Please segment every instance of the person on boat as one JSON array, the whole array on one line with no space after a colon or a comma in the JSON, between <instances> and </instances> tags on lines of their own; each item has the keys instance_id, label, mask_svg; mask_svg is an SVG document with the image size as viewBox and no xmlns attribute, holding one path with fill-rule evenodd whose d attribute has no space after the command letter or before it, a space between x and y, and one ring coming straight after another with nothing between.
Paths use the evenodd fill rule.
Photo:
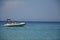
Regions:
<instances>
[{"instance_id":1,"label":"person on boat","mask_svg":"<svg viewBox=\"0 0 60 40\"><path fill-rule=\"evenodd\" d=\"M16 21L13 22L16 24Z\"/></svg>"},{"instance_id":2,"label":"person on boat","mask_svg":"<svg viewBox=\"0 0 60 40\"><path fill-rule=\"evenodd\" d=\"M16 21L11 22L14 24L16 24Z\"/></svg>"},{"instance_id":3,"label":"person on boat","mask_svg":"<svg viewBox=\"0 0 60 40\"><path fill-rule=\"evenodd\" d=\"M11 19L7 19L7 24L11 24L12 23Z\"/></svg>"}]
</instances>

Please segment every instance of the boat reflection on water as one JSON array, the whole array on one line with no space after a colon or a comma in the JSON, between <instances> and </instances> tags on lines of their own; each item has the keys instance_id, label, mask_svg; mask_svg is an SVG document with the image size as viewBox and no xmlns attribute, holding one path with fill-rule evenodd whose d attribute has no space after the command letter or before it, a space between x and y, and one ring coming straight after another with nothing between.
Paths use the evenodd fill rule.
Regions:
<instances>
[{"instance_id":1,"label":"boat reflection on water","mask_svg":"<svg viewBox=\"0 0 60 40\"><path fill-rule=\"evenodd\" d=\"M11 21L11 19L7 19L7 23L5 24L4 25L4 26L11 27L17 27L17 26L21 27L25 25L25 22L18 23L15 21Z\"/></svg>"}]
</instances>

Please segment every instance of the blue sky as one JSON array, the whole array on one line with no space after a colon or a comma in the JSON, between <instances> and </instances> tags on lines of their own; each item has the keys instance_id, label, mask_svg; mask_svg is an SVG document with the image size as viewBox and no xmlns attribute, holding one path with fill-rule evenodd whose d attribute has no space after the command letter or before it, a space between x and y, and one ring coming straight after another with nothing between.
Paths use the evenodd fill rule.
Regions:
<instances>
[{"instance_id":1,"label":"blue sky","mask_svg":"<svg viewBox=\"0 0 60 40\"><path fill-rule=\"evenodd\" d=\"M60 2L59 0L15 0L11 1L7 0L2 0L4 1L0 1L1 5L0 3L0 13L1 11L0 16L0 20L3 21L7 19L7 18L11 18L12 20L21 21L60 21L60 6L59 8L60 4L59 2Z\"/></svg>"}]
</instances>

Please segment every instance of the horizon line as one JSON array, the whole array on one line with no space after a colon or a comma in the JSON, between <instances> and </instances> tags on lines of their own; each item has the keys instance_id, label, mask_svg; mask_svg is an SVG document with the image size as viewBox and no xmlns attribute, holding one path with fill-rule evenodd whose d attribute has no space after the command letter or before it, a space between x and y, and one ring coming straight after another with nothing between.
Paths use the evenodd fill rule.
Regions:
<instances>
[{"instance_id":1,"label":"horizon line","mask_svg":"<svg viewBox=\"0 0 60 40\"><path fill-rule=\"evenodd\" d=\"M60 21L23 21L26 22L60 22ZM5 21L0 21L0 22L4 22ZM21 21L20 20L20 22L21 22Z\"/></svg>"}]
</instances>

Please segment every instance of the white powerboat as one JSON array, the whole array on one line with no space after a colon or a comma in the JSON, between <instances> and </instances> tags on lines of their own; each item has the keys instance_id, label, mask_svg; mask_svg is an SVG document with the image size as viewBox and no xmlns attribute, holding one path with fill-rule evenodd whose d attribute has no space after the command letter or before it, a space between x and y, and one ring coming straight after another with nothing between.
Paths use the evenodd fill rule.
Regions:
<instances>
[{"instance_id":1,"label":"white powerboat","mask_svg":"<svg viewBox=\"0 0 60 40\"><path fill-rule=\"evenodd\" d=\"M3 25L6 26L10 26L8 27L15 26L16 27L17 26L21 26L25 25L25 22L18 23L15 21L11 21L11 19L7 19L7 23Z\"/></svg>"},{"instance_id":2,"label":"white powerboat","mask_svg":"<svg viewBox=\"0 0 60 40\"><path fill-rule=\"evenodd\" d=\"M14 26L21 26L25 25L25 22L20 22L22 23L15 23L7 24L9 23L5 24L3 25L5 26L11 27Z\"/></svg>"}]
</instances>

